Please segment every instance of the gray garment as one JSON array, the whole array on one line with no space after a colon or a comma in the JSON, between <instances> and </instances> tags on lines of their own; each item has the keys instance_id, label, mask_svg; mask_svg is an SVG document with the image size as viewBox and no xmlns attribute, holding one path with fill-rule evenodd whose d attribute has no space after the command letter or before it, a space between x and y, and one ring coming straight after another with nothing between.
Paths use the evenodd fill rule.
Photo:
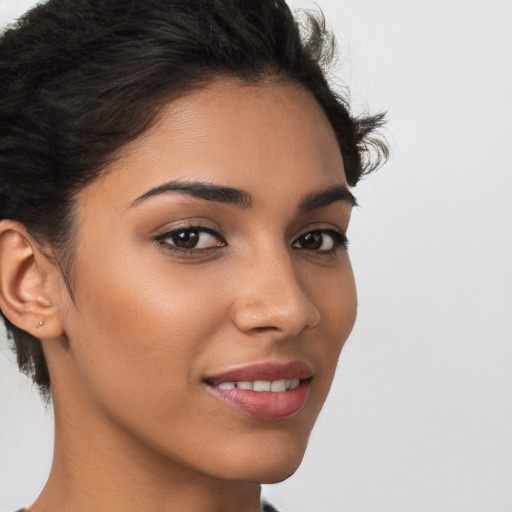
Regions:
<instances>
[{"instance_id":1,"label":"gray garment","mask_svg":"<svg viewBox=\"0 0 512 512\"><path fill-rule=\"evenodd\" d=\"M261 512L278 512L273 506L267 503L263 503L261 507ZM20 509L15 512L29 512L24 508Z\"/></svg>"}]
</instances>

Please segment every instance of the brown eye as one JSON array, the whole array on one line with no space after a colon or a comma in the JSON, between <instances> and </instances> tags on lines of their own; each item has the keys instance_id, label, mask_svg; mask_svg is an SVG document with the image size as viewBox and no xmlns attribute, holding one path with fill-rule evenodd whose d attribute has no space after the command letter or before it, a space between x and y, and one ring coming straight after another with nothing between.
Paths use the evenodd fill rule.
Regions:
<instances>
[{"instance_id":1,"label":"brown eye","mask_svg":"<svg viewBox=\"0 0 512 512\"><path fill-rule=\"evenodd\" d=\"M318 230L305 233L296 239L292 245L293 248L321 252L332 252L339 248L346 248L348 244L347 238L344 233L333 230Z\"/></svg>"},{"instance_id":2,"label":"brown eye","mask_svg":"<svg viewBox=\"0 0 512 512\"><path fill-rule=\"evenodd\" d=\"M226 244L223 238L216 232L208 228L193 227L187 228L180 227L175 229L170 230L157 236L155 240L161 244L171 249L187 251L206 249L225 246Z\"/></svg>"},{"instance_id":3,"label":"brown eye","mask_svg":"<svg viewBox=\"0 0 512 512\"><path fill-rule=\"evenodd\" d=\"M185 230L187 231L182 231L172 234L170 238L175 246L182 248L189 249L195 248L199 241L200 237L198 231L194 230Z\"/></svg>"},{"instance_id":4,"label":"brown eye","mask_svg":"<svg viewBox=\"0 0 512 512\"><path fill-rule=\"evenodd\" d=\"M303 235L299 237L298 242L302 248L312 250L317 250L321 248L324 241L324 235L317 232L315 233L308 233Z\"/></svg>"}]
</instances>

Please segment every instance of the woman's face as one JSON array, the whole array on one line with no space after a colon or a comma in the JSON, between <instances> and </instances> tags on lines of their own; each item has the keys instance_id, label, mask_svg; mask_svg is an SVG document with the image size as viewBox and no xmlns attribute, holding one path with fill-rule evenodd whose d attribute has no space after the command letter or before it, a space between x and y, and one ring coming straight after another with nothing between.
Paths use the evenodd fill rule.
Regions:
<instances>
[{"instance_id":1,"label":"woman's face","mask_svg":"<svg viewBox=\"0 0 512 512\"><path fill-rule=\"evenodd\" d=\"M157 126L125 149L119 160L76 197L76 246L72 275L74 305L69 299L61 308L61 319L70 344L58 362L49 350L57 416L60 402L75 410L88 431L122 432L126 450L166 459L167 464L219 478L266 482L277 481L289 476L300 463L313 425L328 392L341 348L352 328L356 314L356 293L345 238L352 207L338 145L327 119L311 95L295 85L266 82L255 86L222 79L167 106Z\"/></svg>"}]
</instances>

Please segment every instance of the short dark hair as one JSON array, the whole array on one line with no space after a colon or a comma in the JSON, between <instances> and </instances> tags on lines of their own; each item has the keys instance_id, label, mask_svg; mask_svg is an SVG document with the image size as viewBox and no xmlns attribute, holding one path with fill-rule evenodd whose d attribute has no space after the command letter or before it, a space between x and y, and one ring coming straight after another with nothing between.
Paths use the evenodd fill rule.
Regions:
<instances>
[{"instance_id":1,"label":"short dark hair","mask_svg":"<svg viewBox=\"0 0 512 512\"><path fill-rule=\"evenodd\" d=\"M0 219L11 219L23 224L43 248L47 246L55 250L65 278L69 262L73 223L73 197L79 190L97 177L123 146L139 136L152 126L162 106L173 99L208 84L218 77L233 77L249 83L274 78L298 84L312 93L330 121L340 146L348 184L354 186L362 175L376 168L387 155L387 147L374 131L384 123L384 115L353 117L346 100L330 88L325 73L334 56L334 38L326 29L322 13L305 14L298 23L283 0L51 0L32 9L2 33L0 40ZM45 396L49 396L50 378L40 341L11 323L3 314L9 337L13 340L20 369L31 377Z\"/></svg>"}]
</instances>

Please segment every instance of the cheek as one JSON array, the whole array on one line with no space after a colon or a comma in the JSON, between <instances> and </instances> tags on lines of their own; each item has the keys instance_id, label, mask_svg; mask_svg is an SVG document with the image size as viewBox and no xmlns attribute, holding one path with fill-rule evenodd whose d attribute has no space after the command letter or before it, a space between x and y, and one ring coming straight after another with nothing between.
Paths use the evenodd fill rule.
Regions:
<instances>
[{"instance_id":1,"label":"cheek","mask_svg":"<svg viewBox=\"0 0 512 512\"><path fill-rule=\"evenodd\" d=\"M357 296L355 283L351 265L347 256L347 261L340 275L338 280L333 280L330 286L325 288L325 292L320 299L324 313L324 317L327 325L331 326L338 340L340 351L343 344L348 337L354 325L357 313Z\"/></svg>"},{"instance_id":2,"label":"cheek","mask_svg":"<svg viewBox=\"0 0 512 512\"><path fill-rule=\"evenodd\" d=\"M350 333L355 322L357 311L357 296L355 282L352 268L348 254L345 252L339 265L334 268L320 268L315 273L304 272L305 287L310 298L320 313L322 321L322 328L328 331L327 338L331 340L341 348L344 342Z\"/></svg>"},{"instance_id":3,"label":"cheek","mask_svg":"<svg viewBox=\"0 0 512 512\"><path fill-rule=\"evenodd\" d=\"M70 339L75 342L73 348L76 361L88 385L100 399L119 403L124 400L150 407L152 402L158 403L161 395L166 397L164 403L168 403L170 395L176 400L183 395L188 385L197 380L201 362L197 355L209 338L218 328L224 306L219 299L215 275L176 270L165 260L143 265L133 254L122 263L119 254L116 263L103 261L104 265L90 265L82 270L82 275L88 275L88 280L78 284L76 324Z\"/></svg>"},{"instance_id":4,"label":"cheek","mask_svg":"<svg viewBox=\"0 0 512 512\"><path fill-rule=\"evenodd\" d=\"M321 324L319 328L320 333L315 343L318 343L318 350L316 356L323 371L318 380L323 393L327 394L333 379L340 353L354 325L357 313L357 293L353 273L348 254L346 254L342 264L336 269L330 269L322 274L310 275L306 279L308 289L313 302L321 314Z\"/></svg>"}]
</instances>

